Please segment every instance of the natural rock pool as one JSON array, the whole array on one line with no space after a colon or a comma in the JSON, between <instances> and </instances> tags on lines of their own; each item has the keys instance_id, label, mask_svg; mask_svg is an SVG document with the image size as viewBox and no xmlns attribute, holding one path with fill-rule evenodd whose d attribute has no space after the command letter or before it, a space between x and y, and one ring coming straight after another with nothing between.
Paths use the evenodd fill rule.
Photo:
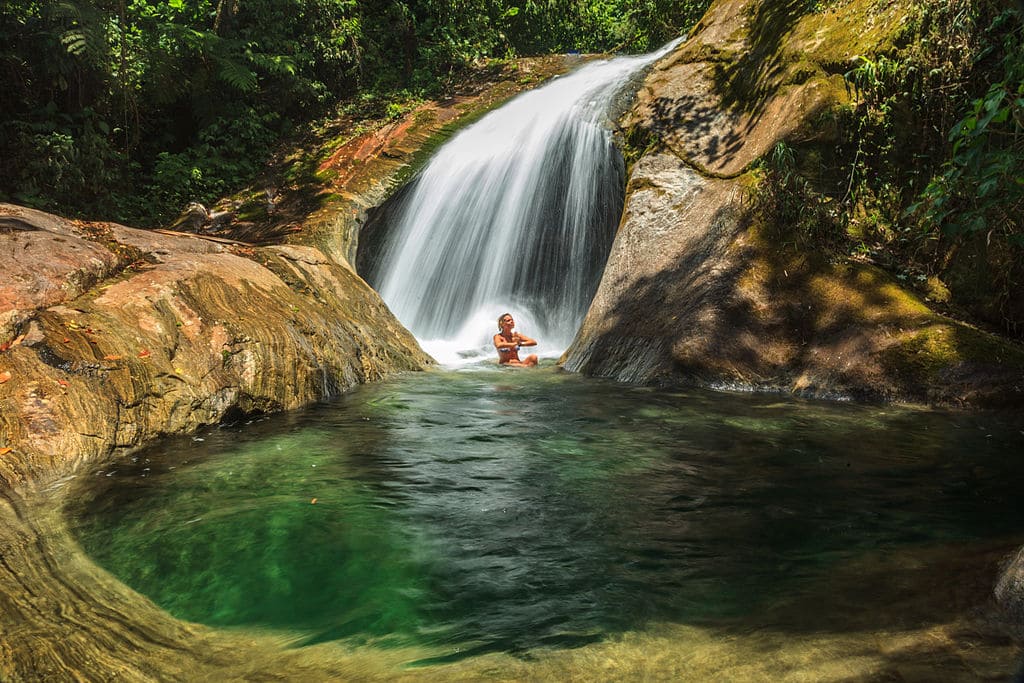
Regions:
<instances>
[{"instance_id":1,"label":"natural rock pool","mask_svg":"<svg viewBox=\"0 0 1024 683\"><path fill-rule=\"evenodd\" d=\"M65 499L68 523L87 554L113 574L179 618L205 624L284 633L297 647L322 642L404 651L405 665L427 666L502 651L524 659L649 634L649 658L664 657L684 629L698 629L702 645L680 645L674 657L722 648L727 641L771 631L793 640L881 629L889 634L927 631L975 608L946 590L968 557L1012 550L1023 528L1024 422L1019 415L964 414L800 400L782 396L634 387L571 375L550 366L531 371L486 367L415 374L363 387L311 409L170 440L151 450L80 473ZM986 666L1013 671L1012 657L1000 649ZM755 654L770 671L772 658L794 657L777 650ZM811 666L813 656L784 666ZM971 593L982 601L991 584ZM835 652L854 656L848 643Z\"/></svg>"}]
</instances>

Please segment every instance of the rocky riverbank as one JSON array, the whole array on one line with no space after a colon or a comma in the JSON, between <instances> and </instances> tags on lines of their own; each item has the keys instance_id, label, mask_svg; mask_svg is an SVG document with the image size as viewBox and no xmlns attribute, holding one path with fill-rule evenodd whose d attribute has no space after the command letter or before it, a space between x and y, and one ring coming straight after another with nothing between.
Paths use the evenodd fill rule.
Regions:
<instances>
[{"instance_id":1,"label":"rocky riverbank","mask_svg":"<svg viewBox=\"0 0 1024 683\"><path fill-rule=\"evenodd\" d=\"M295 408L392 373L426 368L431 362L349 265L364 214L389 194L435 134L469 110L451 102L361 135L344 136L330 153L304 161L323 188L280 192L270 210L211 237L141 231L109 223L72 221L6 204L0 210L0 526L0 680L55 680L430 679L437 671L401 671L402 654L346 650L335 643L293 650L281 634L230 633L176 621L83 556L61 520L61 482L87 461L123 456L162 436L256 413ZM859 23L855 39L832 40L829 25L797 25L783 34L797 57L768 62L756 92L740 106L720 89L719 67L751 56L750 19L772 3L717 1L692 38L651 73L625 126L632 164L626 211L600 290L565 363L567 369L630 381L736 385L799 393L966 406L1020 406L1024 392L1024 355L1016 345L934 312L920 299L873 266L781 252L767 229L749 217L750 166L778 141L794 135L829 135L808 118L845 96L831 63L884 46L901 4L853 3L842 23ZM673 656L655 661L630 638L544 657L538 665L497 654L445 668L445 678L462 680L591 677L598 671L610 678L727 677L742 669L747 680L781 680L788 674L850 680L896 677L924 680L955 669L960 681L1002 677L1001 663L1013 648L1000 621L991 608L991 574L1005 548L986 548L938 576L923 569L907 572L907 601L934 606L929 593L948 579L960 616L922 631L891 624L854 634L765 633L751 639L684 628L657 648ZM1007 574L1000 585L1004 604L1018 604L1021 582ZM707 661L671 649L685 637L702 641ZM760 661L765 648L778 653L786 672ZM933 666L921 666L929 651L942 655ZM893 576L883 557L879 576ZM982 577L965 588L962 577Z\"/></svg>"},{"instance_id":2,"label":"rocky riverbank","mask_svg":"<svg viewBox=\"0 0 1024 683\"><path fill-rule=\"evenodd\" d=\"M826 14L804 14L794 8L741 0L716 1L689 40L652 70L622 126L633 162L622 222L598 292L576 340L563 359L566 369L619 380L753 388L820 397L839 397L947 406L1024 406L1024 347L932 310L923 298L874 265L784 245L787 226L767 223L751 209L758 186L757 162L782 141L830 143L836 128L821 123L851 98L840 71L857 55L881 54L891 46L908 14L902 3L846 2Z\"/></svg>"}]
</instances>

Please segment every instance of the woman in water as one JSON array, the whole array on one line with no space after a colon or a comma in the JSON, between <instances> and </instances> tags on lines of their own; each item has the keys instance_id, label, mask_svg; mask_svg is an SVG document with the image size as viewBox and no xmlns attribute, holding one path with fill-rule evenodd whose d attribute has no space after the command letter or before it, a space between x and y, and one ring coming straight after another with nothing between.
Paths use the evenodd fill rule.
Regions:
<instances>
[{"instance_id":1,"label":"woman in water","mask_svg":"<svg viewBox=\"0 0 1024 683\"><path fill-rule=\"evenodd\" d=\"M519 333L514 331L514 320L510 313L506 313L497 318L499 333L494 335L493 341L499 357L498 364L520 367L530 367L538 365L538 357L533 353L521 360L518 354L518 349L522 346L537 346L536 341Z\"/></svg>"}]
</instances>

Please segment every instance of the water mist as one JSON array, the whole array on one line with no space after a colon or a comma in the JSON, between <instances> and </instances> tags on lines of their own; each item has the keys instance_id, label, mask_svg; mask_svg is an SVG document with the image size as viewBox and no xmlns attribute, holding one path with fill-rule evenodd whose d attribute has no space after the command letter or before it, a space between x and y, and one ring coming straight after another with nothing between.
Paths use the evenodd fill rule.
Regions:
<instances>
[{"instance_id":1,"label":"water mist","mask_svg":"<svg viewBox=\"0 0 1024 683\"><path fill-rule=\"evenodd\" d=\"M655 54L596 61L510 101L450 139L395 200L379 253L366 275L401 322L413 332L427 351L444 364L464 364L495 356L489 340L497 330L496 318L507 310L516 317L518 329L540 341L537 351L543 356L558 356L572 341L599 281L623 207L624 169L621 155L613 144L610 120L620 95L643 69L674 46L670 44Z\"/></svg>"}]
</instances>

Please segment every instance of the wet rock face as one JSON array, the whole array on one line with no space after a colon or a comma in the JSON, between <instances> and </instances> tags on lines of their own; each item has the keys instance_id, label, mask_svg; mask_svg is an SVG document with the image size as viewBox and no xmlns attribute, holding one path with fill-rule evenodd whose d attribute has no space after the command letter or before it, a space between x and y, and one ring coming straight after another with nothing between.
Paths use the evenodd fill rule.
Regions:
<instances>
[{"instance_id":1,"label":"wet rock face","mask_svg":"<svg viewBox=\"0 0 1024 683\"><path fill-rule=\"evenodd\" d=\"M671 153L649 154L636 163L627 189L628 197L622 221L598 290L579 333L563 360L566 369L635 382L649 382L669 379L674 373L673 347L692 329L696 319L713 314L724 294L720 280L708 276L707 268L716 273L714 256L720 256L738 228L738 198L726 181L705 178Z\"/></svg>"},{"instance_id":2,"label":"wet rock face","mask_svg":"<svg viewBox=\"0 0 1024 683\"><path fill-rule=\"evenodd\" d=\"M134 449L164 434L187 431L222 420L225 415L275 411L298 407L399 370L418 370L431 362L370 288L349 269L333 263L315 248L292 245L256 249L111 225L77 223L10 205L0 205L0 226L18 226L0 231L0 267L6 275L0 290L0 405L0 448L10 449L0 460L0 479L14 485L44 481L71 471L78 463L119 449Z\"/></svg>"},{"instance_id":3,"label":"wet rock face","mask_svg":"<svg viewBox=\"0 0 1024 683\"><path fill-rule=\"evenodd\" d=\"M631 171L624 214L600 286L577 337L562 359L566 369L628 381L750 387L820 396L936 404L1009 406L1024 404L1024 353L1012 344L936 314L884 272L860 263L832 264L820 255L780 247L767 228L751 219L747 199L758 181L750 166L781 140L826 140L830 131L817 123L823 110L842 100L845 91L825 66L854 54L869 54L886 46L903 10L899 2L882 7L857 1L844 5L843 16L801 16L797 6L742 0L716 1L690 39L652 69L623 125L629 151L641 150ZM851 22L864 30L839 34Z\"/></svg>"},{"instance_id":4,"label":"wet rock face","mask_svg":"<svg viewBox=\"0 0 1024 683\"><path fill-rule=\"evenodd\" d=\"M1022 548L1008 562L1003 570L995 589L995 595L1002 609L1008 623L1014 631L1013 635L1019 640L1024 640L1024 548Z\"/></svg>"}]
</instances>

